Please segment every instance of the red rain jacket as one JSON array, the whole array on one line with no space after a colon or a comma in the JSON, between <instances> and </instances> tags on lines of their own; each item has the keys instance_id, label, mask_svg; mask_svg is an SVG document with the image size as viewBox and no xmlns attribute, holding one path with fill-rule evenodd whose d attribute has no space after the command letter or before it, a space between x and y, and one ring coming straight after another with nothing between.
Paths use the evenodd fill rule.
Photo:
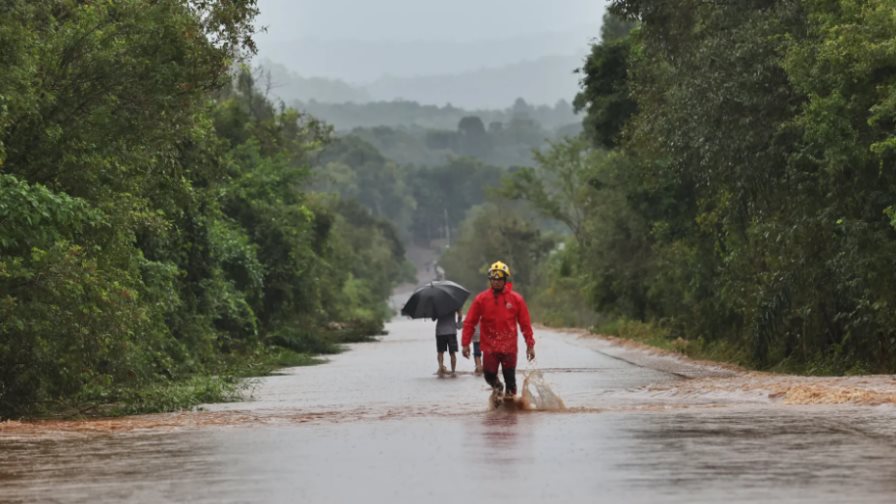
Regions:
<instances>
[{"instance_id":1,"label":"red rain jacket","mask_svg":"<svg viewBox=\"0 0 896 504\"><path fill-rule=\"evenodd\" d=\"M479 293L473 301L464 321L462 339L462 346L469 346L476 326L480 325L480 344L482 352L509 353L516 354L518 337L517 323L521 329L527 345L534 348L534 340L528 308L522 296L512 290L512 284L508 282L501 293L495 293L491 287Z\"/></svg>"}]
</instances>

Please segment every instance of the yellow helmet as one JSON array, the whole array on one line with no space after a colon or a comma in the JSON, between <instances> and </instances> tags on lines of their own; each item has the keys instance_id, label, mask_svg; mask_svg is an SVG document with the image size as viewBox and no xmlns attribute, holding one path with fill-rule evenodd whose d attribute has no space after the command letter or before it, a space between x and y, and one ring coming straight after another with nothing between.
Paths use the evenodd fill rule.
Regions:
<instances>
[{"instance_id":1,"label":"yellow helmet","mask_svg":"<svg viewBox=\"0 0 896 504\"><path fill-rule=\"evenodd\" d=\"M496 261L489 267L488 274L488 278L502 278L506 280L510 275L510 270L508 266L504 263L500 261Z\"/></svg>"}]
</instances>

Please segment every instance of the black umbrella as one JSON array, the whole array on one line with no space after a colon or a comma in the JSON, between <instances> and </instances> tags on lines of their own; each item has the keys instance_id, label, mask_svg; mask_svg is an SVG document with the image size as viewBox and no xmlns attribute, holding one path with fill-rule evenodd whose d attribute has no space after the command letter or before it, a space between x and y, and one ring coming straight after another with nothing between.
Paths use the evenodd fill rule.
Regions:
<instances>
[{"instance_id":1,"label":"black umbrella","mask_svg":"<svg viewBox=\"0 0 896 504\"><path fill-rule=\"evenodd\" d=\"M412 318L436 318L453 313L460 309L470 294L468 290L456 283L446 280L444 281L433 281L417 289L410 297L402 309L401 313Z\"/></svg>"}]
</instances>

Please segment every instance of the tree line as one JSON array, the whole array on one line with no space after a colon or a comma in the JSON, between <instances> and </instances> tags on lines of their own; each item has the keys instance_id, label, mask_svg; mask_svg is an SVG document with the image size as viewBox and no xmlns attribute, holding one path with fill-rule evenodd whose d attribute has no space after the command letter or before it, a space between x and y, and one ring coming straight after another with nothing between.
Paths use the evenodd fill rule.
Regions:
<instances>
[{"instance_id":1,"label":"tree line","mask_svg":"<svg viewBox=\"0 0 896 504\"><path fill-rule=\"evenodd\" d=\"M378 126L415 128L437 130L452 130L463 117L473 116L477 117L486 124L497 123L508 124L513 118L525 117L533 121L546 131L551 131L580 122L581 118L576 116L573 105L565 100L560 100L552 106L530 104L521 98L517 98L507 109L482 109L470 110L448 104L442 106L421 104L414 101L402 100L357 103L353 102L333 103L313 100L305 102L299 101L294 103L295 108L304 111L333 125L337 131L346 132L358 128L373 128ZM260 75L265 75L263 67Z\"/></svg>"},{"instance_id":2,"label":"tree line","mask_svg":"<svg viewBox=\"0 0 896 504\"><path fill-rule=\"evenodd\" d=\"M98 3L11 0L0 6L0 236L0 418L56 412L120 412L171 409L228 396L240 374L258 372L278 360L333 350L338 342L379 332L388 313L385 300L396 282L412 278L403 254L406 243L453 237L441 263L452 277L476 289L486 265L497 257L511 264L518 287L532 300L533 313L549 323L584 325L650 340L695 355L721 357L757 367L823 373L896 370L893 281L896 211L894 176L896 116L896 21L887 0L751 0L739 2L616 0L582 69L582 89L572 104L584 114L582 135L559 138L508 169L487 158L504 129L467 114L454 129L407 137L376 128L339 136L314 117L270 102L250 71L232 72L234 62L252 54L253 1L130 0ZM395 145L425 160L439 149L456 154L431 162L390 159Z\"/></svg>"},{"instance_id":3,"label":"tree line","mask_svg":"<svg viewBox=\"0 0 896 504\"><path fill-rule=\"evenodd\" d=\"M0 227L0 418L48 414L111 413L172 409L224 398L234 391L236 376L261 372L278 363L306 361L305 355L335 350L337 343L378 333L389 312L385 301L397 281L410 278L403 244L392 225L355 203L310 190L314 156L331 140L331 129L314 118L269 102L248 72L232 72L233 65L254 52L252 21L258 10L254 0L72 2L60 0L10 0L0 5Z\"/></svg>"},{"instance_id":4,"label":"tree line","mask_svg":"<svg viewBox=\"0 0 896 504\"><path fill-rule=\"evenodd\" d=\"M430 149L453 149L478 161L437 162L432 173L381 160L407 204L387 208L392 196L367 206L419 239L444 219L441 209L451 210L452 243L441 260L450 277L475 288L481 281L484 267L498 256L512 265L518 286L533 302L533 312L549 323L587 325L704 357L723 358L754 367L815 373L892 372L896 367L896 334L893 329L896 192L893 176L896 153L896 71L892 38L896 24L888 0L751 0L740 2L621 0L612 2L600 34L581 70L581 90L572 103L583 114L583 134L558 138L523 161L494 172L486 156L498 130L473 117L462 117L455 131L430 132L424 137ZM353 136L392 154L413 143L392 128L375 128ZM456 198L471 187L482 189L474 198ZM376 157L355 153L354 159L366 164ZM458 181L472 177L480 180L465 189ZM345 173L337 159L330 174ZM373 185L355 185L374 197Z\"/></svg>"},{"instance_id":5,"label":"tree line","mask_svg":"<svg viewBox=\"0 0 896 504\"><path fill-rule=\"evenodd\" d=\"M890 0L751 0L735 2L615 0L582 71L582 90L573 103L585 113L583 137L561 141L542 151L533 165L504 181L503 196L524 201L566 228L566 246L526 251L528 259L544 258L530 271L532 296L565 296L571 306L603 328L648 338L695 355L720 357L760 368L820 373L893 372L896 368L896 287L892 273L896 267L896 49L896 18Z\"/></svg>"}]
</instances>

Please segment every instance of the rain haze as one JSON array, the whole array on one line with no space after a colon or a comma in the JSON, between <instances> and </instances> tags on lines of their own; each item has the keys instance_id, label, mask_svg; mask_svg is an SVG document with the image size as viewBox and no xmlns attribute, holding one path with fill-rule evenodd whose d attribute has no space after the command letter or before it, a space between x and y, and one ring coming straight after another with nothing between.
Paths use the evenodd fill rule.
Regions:
<instances>
[{"instance_id":1,"label":"rain haze","mask_svg":"<svg viewBox=\"0 0 896 504\"><path fill-rule=\"evenodd\" d=\"M470 108L502 108L508 106L520 96L532 104L552 104L561 99L571 101L578 88L578 76L573 70L580 67L593 39L598 37L606 2L594 0L562 0L557 2L500 0L485 2L462 0L446 3L394 0L363 2L356 0L336 0L325 2L306 0L260 0L257 26L267 29L255 37L259 48L258 61L267 66L280 66L295 79L327 79L332 88L345 88L346 93L326 96L305 95L296 98L336 102L404 99L439 105L447 103Z\"/></svg>"}]
</instances>

